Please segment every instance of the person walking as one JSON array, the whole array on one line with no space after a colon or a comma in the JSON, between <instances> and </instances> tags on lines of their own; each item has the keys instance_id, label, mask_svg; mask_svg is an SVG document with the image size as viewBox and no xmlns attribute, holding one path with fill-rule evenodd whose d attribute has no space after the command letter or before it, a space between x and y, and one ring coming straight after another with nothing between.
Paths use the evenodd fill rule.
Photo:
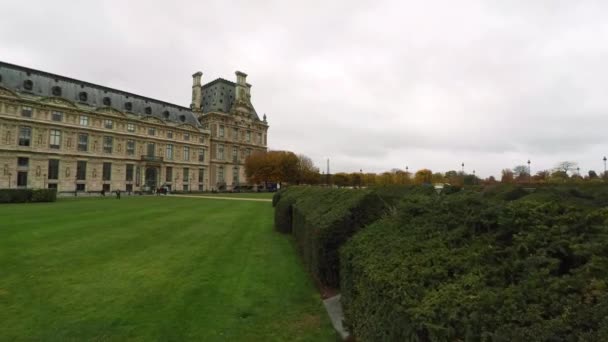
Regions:
<instances>
[{"instance_id":1,"label":"person walking","mask_svg":"<svg viewBox=\"0 0 608 342\"><path fill-rule=\"evenodd\" d=\"M121 199L121 192L118 188L118 190L116 190L116 197L117 199Z\"/></svg>"}]
</instances>

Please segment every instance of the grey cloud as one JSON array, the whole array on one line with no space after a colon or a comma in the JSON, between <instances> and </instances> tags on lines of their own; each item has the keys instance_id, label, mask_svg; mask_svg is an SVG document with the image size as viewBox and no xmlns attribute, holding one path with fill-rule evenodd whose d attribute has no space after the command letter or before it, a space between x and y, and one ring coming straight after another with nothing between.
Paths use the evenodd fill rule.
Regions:
<instances>
[{"instance_id":1,"label":"grey cloud","mask_svg":"<svg viewBox=\"0 0 608 342\"><path fill-rule=\"evenodd\" d=\"M269 143L272 148L293 150L308 155L322 167L326 157L331 157L333 171L386 170L407 165L413 168L429 167L435 170L457 169L462 162L482 175L498 175L501 169L523 163L530 157L537 171L569 158L579 162L583 169L601 169L608 115L605 86L608 82L608 23L604 18L608 4L601 1L454 1L310 1L297 3L280 1L176 1L170 4L158 1L107 1L95 3L58 0L3 3L3 19L0 23L0 59L185 105L190 103L190 74L201 69L207 81L220 77L232 79L237 68L248 73L257 112L267 113L271 124Z\"/></svg>"}]
</instances>

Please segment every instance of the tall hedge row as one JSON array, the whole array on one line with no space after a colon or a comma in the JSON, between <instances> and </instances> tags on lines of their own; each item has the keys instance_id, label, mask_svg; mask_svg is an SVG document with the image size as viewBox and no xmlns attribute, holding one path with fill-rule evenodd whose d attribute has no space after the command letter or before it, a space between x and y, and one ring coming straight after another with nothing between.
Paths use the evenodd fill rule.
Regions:
<instances>
[{"instance_id":1,"label":"tall hedge row","mask_svg":"<svg viewBox=\"0 0 608 342\"><path fill-rule=\"evenodd\" d=\"M408 196L391 215L373 223L356 234L341 250L341 287L346 323L359 341L608 341L608 209L565 205L555 201L489 199L481 193L460 192L449 196Z\"/></svg>"},{"instance_id":2,"label":"tall hedge row","mask_svg":"<svg viewBox=\"0 0 608 342\"><path fill-rule=\"evenodd\" d=\"M52 189L0 189L0 203L14 203L37 202L55 202L57 194L56 190Z\"/></svg>"}]
</instances>

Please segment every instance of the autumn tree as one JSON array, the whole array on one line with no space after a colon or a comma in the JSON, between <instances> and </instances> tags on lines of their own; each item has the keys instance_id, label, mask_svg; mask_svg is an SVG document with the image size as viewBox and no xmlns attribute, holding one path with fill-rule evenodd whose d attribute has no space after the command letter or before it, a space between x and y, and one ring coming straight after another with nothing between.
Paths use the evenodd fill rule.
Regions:
<instances>
[{"instance_id":1,"label":"autumn tree","mask_svg":"<svg viewBox=\"0 0 608 342\"><path fill-rule=\"evenodd\" d=\"M431 170L427 169L421 169L416 172L414 178L414 182L417 184L427 184L431 183L433 174Z\"/></svg>"},{"instance_id":2,"label":"autumn tree","mask_svg":"<svg viewBox=\"0 0 608 342\"><path fill-rule=\"evenodd\" d=\"M513 183L514 179L514 174L512 170L510 169L503 169L501 172L502 175L501 180L502 183Z\"/></svg>"},{"instance_id":3,"label":"autumn tree","mask_svg":"<svg viewBox=\"0 0 608 342\"><path fill-rule=\"evenodd\" d=\"M559 163L555 166L554 171L561 171L566 173L570 172L574 172L578 168L578 164L575 162L568 161L564 161Z\"/></svg>"},{"instance_id":4,"label":"autumn tree","mask_svg":"<svg viewBox=\"0 0 608 342\"><path fill-rule=\"evenodd\" d=\"M343 187L348 186L352 183L350 179L349 174L345 173L337 173L332 176L333 184L339 187Z\"/></svg>"}]
</instances>

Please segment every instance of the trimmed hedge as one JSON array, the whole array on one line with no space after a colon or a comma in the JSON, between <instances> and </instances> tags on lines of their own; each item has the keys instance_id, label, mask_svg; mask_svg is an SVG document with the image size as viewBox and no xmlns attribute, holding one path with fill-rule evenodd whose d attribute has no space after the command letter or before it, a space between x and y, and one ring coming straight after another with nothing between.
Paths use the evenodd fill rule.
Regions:
<instances>
[{"instance_id":1,"label":"trimmed hedge","mask_svg":"<svg viewBox=\"0 0 608 342\"><path fill-rule=\"evenodd\" d=\"M307 267L315 279L323 285L334 288L339 288L339 248L358 230L381 217L387 207L385 202L374 192L370 190L318 188L311 188L297 195L292 205L292 230L298 251ZM278 208L286 201L282 198L277 207Z\"/></svg>"},{"instance_id":2,"label":"trimmed hedge","mask_svg":"<svg viewBox=\"0 0 608 342\"><path fill-rule=\"evenodd\" d=\"M38 202L55 202L57 197L57 193L55 189L0 189L0 203L15 203Z\"/></svg>"},{"instance_id":3,"label":"trimmed hedge","mask_svg":"<svg viewBox=\"0 0 608 342\"><path fill-rule=\"evenodd\" d=\"M341 250L341 288L346 322L352 334L360 341L540 341L608 340L608 213L606 208L585 208L561 204L557 201L518 200L509 202L501 199L489 199L482 194L464 191L448 196L408 196L392 215L376 222L357 233Z\"/></svg>"},{"instance_id":4,"label":"trimmed hedge","mask_svg":"<svg viewBox=\"0 0 608 342\"><path fill-rule=\"evenodd\" d=\"M314 191L314 188L301 186L293 186L279 190L273 197L273 205L275 208L274 216L275 230L282 233L292 233L292 216L293 206L295 203L297 198L304 195L308 192Z\"/></svg>"}]
</instances>

